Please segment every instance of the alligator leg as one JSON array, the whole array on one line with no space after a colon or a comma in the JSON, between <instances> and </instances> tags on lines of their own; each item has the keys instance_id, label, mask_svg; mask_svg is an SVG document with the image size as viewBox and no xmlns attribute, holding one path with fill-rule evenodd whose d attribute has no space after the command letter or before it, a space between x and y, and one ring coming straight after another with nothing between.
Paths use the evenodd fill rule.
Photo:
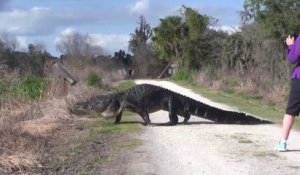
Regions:
<instances>
[{"instance_id":1,"label":"alligator leg","mask_svg":"<svg viewBox=\"0 0 300 175\"><path fill-rule=\"evenodd\" d=\"M133 112L138 113L143 119L145 123L143 124L146 125L147 125L151 123L151 121L150 121L148 112L144 110L144 109L134 102L127 101L125 105L125 108L130 111Z\"/></svg>"},{"instance_id":2,"label":"alligator leg","mask_svg":"<svg viewBox=\"0 0 300 175\"><path fill-rule=\"evenodd\" d=\"M121 120L122 114L122 110L116 117L114 124L119 124Z\"/></svg>"},{"instance_id":3,"label":"alligator leg","mask_svg":"<svg viewBox=\"0 0 300 175\"><path fill-rule=\"evenodd\" d=\"M174 105L174 101L172 97L169 97L168 102L169 118L170 120L169 125L177 125L178 123L178 119L176 107Z\"/></svg>"},{"instance_id":4,"label":"alligator leg","mask_svg":"<svg viewBox=\"0 0 300 175\"><path fill-rule=\"evenodd\" d=\"M183 124L188 124L188 120L190 119L191 114L187 113L184 114L184 119Z\"/></svg>"},{"instance_id":5,"label":"alligator leg","mask_svg":"<svg viewBox=\"0 0 300 175\"><path fill-rule=\"evenodd\" d=\"M149 119L149 115L146 111L142 110L140 110L136 112L143 118L143 119L145 123L143 124L146 125L151 124L150 117Z\"/></svg>"}]
</instances>

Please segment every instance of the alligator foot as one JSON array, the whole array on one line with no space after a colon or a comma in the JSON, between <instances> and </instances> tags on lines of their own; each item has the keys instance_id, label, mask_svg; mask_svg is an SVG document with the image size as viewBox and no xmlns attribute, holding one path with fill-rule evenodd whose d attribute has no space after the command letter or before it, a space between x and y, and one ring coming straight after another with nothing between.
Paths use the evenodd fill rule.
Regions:
<instances>
[{"instance_id":1,"label":"alligator foot","mask_svg":"<svg viewBox=\"0 0 300 175\"><path fill-rule=\"evenodd\" d=\"M146 122L142 124L145 126L149 125L153 125L152 124L151 122Z\"/></svg>"},{"instance_id":2,"label":"alligator foot","mask_svg":"<svg viewBox=\"0 0 300 175\"><path fill-rule=\"evenodd\" d=\"M166 125L169 126L174 126L178 124L177 122L167 122Z\"/></svg>"},{"instance_id":3,"label":"alligator foot","mask_svg":"<svg viewBox=\"0 0 300 175\"><path fill-rule=\"evenodd\" d=\"M181 124L185 125L189 125L189 123L187 122L182 122Z\"/></svg>"}]
</instances>

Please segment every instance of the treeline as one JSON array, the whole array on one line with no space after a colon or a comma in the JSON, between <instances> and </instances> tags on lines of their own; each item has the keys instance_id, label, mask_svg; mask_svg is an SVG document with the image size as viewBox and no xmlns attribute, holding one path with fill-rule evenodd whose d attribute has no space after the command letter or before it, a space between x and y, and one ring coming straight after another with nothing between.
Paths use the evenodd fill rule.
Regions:
<instances>
[{"instance_id":1,"label":"treeline","mask_svg":"<svg viewBox=\"0 0 300 175\"><path fill-rule=\"evenodd\" d=\"M88 34L82 34L74 31L62 34L57 43L57 48L63 56L61 58L67 66L78 71L77 76L91 72L102 75L108 72L112 76L118 77L125 80L128 69L134 69L136 78L160 78L166 76L168 68L172 65L177 66L177 74L196 83L214 88L259 95L279 101L284 101L288 90L289 76L292 66L286 62L286 48L284 40L287 35L293 35L299 31L299 26L296 20L296 16L299 11L300 2L293 0L286 1L272 0L244 0L244 9L240 12L241 26L234 32L230 33L216 29L218 20L189 7L183 6L178 10L179 14L162 18L157 26L152 28L142 15L138 20L137 28L130 34L128 51L120 50L111 55L105 53L104 48L98 45L95 38ZM23 75L45 76L47 71L47 60L54 60L41 44L30 44L26 52L16 52L17 43L15 39L0 39L0 65L6 65L12 70L17 69Z\"/></svg>"},{"instance_id":2,"label":"treeline","mask_svg":"<svg viewBox=\"0 0 300 175\"><path fill-rule=\"evenodd\" d=\"M253 0L244 0L244 9L240 12L241 22L240 28L236 32L230 33L214 29L217 20L189 7L183 6L179 9L180 13L178 15L170 16L160 19L159 25L152 30L151 37L151 49L163 60L170 64L177 64L180 73L190 74L194 82L211 87L221 89L230 90L259 95L278 101L284 101L286 97L288 87L289 76L292 66L287 63L286 58L286 47L284 41L288 35L293 35L299 31L299 24L296 17L299 12L300 2L295 0L285 1L263 0L259 1Z\"/></svg>"}]
</instances>

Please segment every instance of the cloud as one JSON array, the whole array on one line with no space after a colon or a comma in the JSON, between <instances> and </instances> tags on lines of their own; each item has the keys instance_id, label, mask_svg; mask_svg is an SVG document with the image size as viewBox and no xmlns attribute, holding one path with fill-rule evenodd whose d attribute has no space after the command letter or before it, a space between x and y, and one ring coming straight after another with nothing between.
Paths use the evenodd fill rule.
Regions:
<instances>
[{"instance_id":1,"label":"cloud","mask_svg":"<svg viewBox=\"0 0 300 175\"><path fill-rule=\"evenodd\" d=\"M0 12L0 32L7 32L12 34L21 36L28 35L34 36L41 35L46 35L54 33L58 27L69 26L80 24L82 25L94 22L97 20L95 16L90 14L80 13L71 10L61 11L54 11L48 8L34 7L26 11L27 10L23 10L15 9L11 11L6 11Z\"/></svg>"},{"instance_id":2,"label":"cloud","mask_svg":"<svg viewBox=\"0 0 300 175\"><path fill-rule=\"evenodd\" d=\"M121 49L127 51L128 49L128 43L130 38L129 34L106 34L96 33L89 36L91 36L94 38L95 38L96 43L101 46L104 50L112 54L113 53L120 50Z\"/></svg>"},{"instance_id":3,"label":"cloud","mask_svg":"<svg viewBox=\"0 0 300 175\"><path fill-rule=\"evenodd\" d=\"M92 37L91 44L101 46L104 50L110 54L112 54L115 52L121 50L119 49L127 51L128 49L128 43L130 38L129 34L112 34L96 33L92 33L88 35ZM61 32L61 36L62 35L68 34L74 32L79 32L75 29L70 27L65 29ZM60 37L56 37L54 41L54 45L55 45L60 41Z\"/></svg>"},{"instance_id":4,"label":"cloud","mask_svg":"<svg viewBox=\"0 0 300 175\"><path fill-rule=\"evenodd\" d=\"M187 6L197 10L200 13L218 19L220 25L235 25L239 24L240 20L239 16L239 12L243 10L242 9L243 5L242 6L243 1L241 0L226 0L216 4L212 2L210 3L203 3L191 4L187 5Z\"/></svg>"},{"instance_id":5,"label":"cloud","mask_svg":"<svg viewBox=\"0 0 300 175\"><path fill-rule=\"evenodd\" d=\"M68 28L67 28L60 33L63 35L69 34L77 31L75 30L77 29L70 27Z\"/></svg>"},{"instance_id":6,"label":"cloud","mask_svg":"<svg viewBox=\"0 0 300 175\"><path fill-rule=\"evenodd\" d=\"M223 25L221 26L217 26L211 27L216 30L220 30L229 33L227 34L232 34L236 32L240 31L240 27L236 25L235 26Z\"/></svg>"},{"instance_id":7,"label":"cloud","mask_svg":"<svg viewBox=\"0 0 300 175\"><path fill-rule=\"evenodd\" d=\"M144 12L148 9L149 5L149 0L139 0L134 3L136 4L130 5L129 10L131 13L139 13L139 14Z\"/></svg>"},{"instance_id":8,"label":"cloud","mask_svg":"<svg viewBox=\"0 0 300 175\"><path fill-rule=\"evenodd\" d=\"M19 44L19 48L27 48L28 46L28 42L26 37L22 36L17 36L16 38Z\"/></svg>"}]
</instances>

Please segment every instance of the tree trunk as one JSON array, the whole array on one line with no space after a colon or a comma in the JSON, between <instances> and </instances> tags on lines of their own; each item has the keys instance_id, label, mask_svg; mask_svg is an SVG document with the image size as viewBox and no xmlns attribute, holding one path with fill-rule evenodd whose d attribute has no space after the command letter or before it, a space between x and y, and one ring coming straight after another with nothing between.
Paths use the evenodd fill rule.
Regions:
<instances>
[{"instance_id":1,"label":"tree trunk","mask_svg":"<svg viewBox=\"0 0 300 175\"><path fill-rule=\"evenodd\" d=\"M160 79L165 73L172 64L172 62L169 62L168 64L157 78L158 79Z\"/></svg>"}]
</instances>

